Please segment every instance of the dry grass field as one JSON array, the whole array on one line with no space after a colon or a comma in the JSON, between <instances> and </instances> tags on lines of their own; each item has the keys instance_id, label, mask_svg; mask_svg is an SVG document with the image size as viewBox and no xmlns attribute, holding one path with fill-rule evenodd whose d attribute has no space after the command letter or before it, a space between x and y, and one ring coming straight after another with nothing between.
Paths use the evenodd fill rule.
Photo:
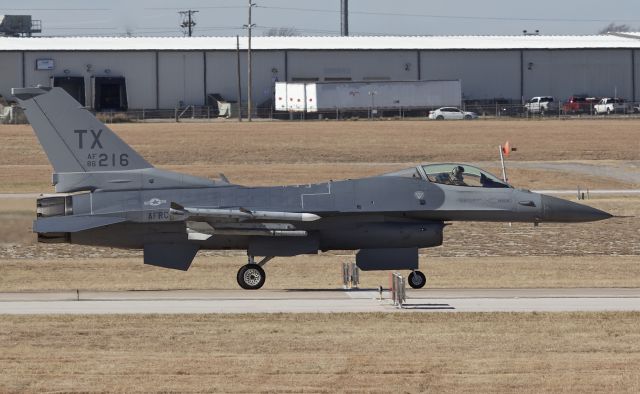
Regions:
<instances>
[{"instance_id":1,"label":"dry grass field","mask_svg":"<svg viewBox=\"0 0 640 394\"><path fill-rule=\"evenodd\" d=\"M5 392L288 392L436 392L440 393L515 392L640 393L640 313L543 313L431 314L226 315L142 316L3 316L0 323L0 391Z\"/></svg>"},{"instance_id":2,"label":"dry grass field","mask_svg":"<svg viewBox=\"0 0 640 394\"><path fill-rule=\"evenodd\" d=\"M56 290L155 290L178 289L237 289L236 272L246 261L246 257L239 253L228 256L204 253L199 255L188 272L181 272L147 266L142 263L142 257L101 258L97 255L92 258L52 257L45 259L0 259L0 292ZM428 278L427 288L535 288L574 287L640 287L640 265L638 256L597 256L467 257L430 257L429 252L421 258L421 268ZM267 279L264 289L338 289L342 287L341 264L346 261L354 261L353 256L327 254L320 256L305 256L275 259L266 266ZM361 288L375 289L379 286L389 287L389 272L360 272Z\"/></svg>"},{"instance_id":3,"label":"dry grass field","mask_svg":"<svg viewBox=\"0 0 640 394\"><path fill-rule=\"evenodd\" d=\"M183 165L203 164L207 165L285 163L409 163L448 161L496 161L496 146L508 139L519 148L514 160L532 161L577 160L638 160L640 144L639 130L640 120L627 120L547 120L541 121L533 120L457 122L404 121L354 122L264 122L242 123L228 122L194 123L115 124L109 126L152 163L159 165ZM25 165L48 164L29 125L17 126L4 125L0 129L3 143L0 148L0 165Z\"/></svg>"},{"instance_id":4,"label":"dry grass field","mask_svg":"<svg viewBox=\"0 0 640 394\"><path fill-rule=\"evenodd\" d=\"M111 128L156 166L214 178L221 172L238 184L265 185L312 182L372 175L404 168L422 162L497 162L497 146L507 140L519 148L510 161L606 161L623 165L627 162L640 160L640 120L546 120L508 121L446 122L412 121L278 122L235 123L231 122L148 124L113 124ZM0 193L50 190L51 168L29 125L19 126L0 126ZM523 169L512 169L510 178L515 185L533 188L618 187L632 187L618 180L585 175ZM497 164L490 169L497 172Z\"/></svg>"}]
</instances>

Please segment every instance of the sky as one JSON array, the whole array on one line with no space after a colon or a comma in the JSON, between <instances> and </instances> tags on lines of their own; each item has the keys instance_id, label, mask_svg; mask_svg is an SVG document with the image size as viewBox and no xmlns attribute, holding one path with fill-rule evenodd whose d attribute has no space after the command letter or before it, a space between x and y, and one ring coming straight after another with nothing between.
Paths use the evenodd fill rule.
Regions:
<instances>
[{"instance_id":1,"label":"sky","mask_svg":"<svg viewBox=\"0 0 640 394\"><path fill-rule=\"evenodd\" d=\"M538 29L541 34L595 34L611 23L628 25L633 31L640 31L640 0L566 0L562 1L552 0L518 1L514 0L460 0L454 1L406 0L349 0L349 35L519 35L525 30L532 32ZM0 0L0 14L26 14L42 21L43 31L41 35L52 36L110 36L121 35L144 36L183 36L183 31L179 26L182 21L179 10L196 10L194 36L224 36L247 35L243 27L247 22L249 0L111 0L107 1L67 0ZM252 0L256 4L253 10L254 35L265 35L271 28L286 28L300 35L338 35L340 31L340 0Z\"/></svg>"}]
</instances>

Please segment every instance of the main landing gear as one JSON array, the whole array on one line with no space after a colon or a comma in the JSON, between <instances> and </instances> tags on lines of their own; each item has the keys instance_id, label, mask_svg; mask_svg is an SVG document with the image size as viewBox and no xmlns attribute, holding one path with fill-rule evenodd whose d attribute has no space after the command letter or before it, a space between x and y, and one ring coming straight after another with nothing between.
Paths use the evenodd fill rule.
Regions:
<instances>
[{"instance_id":1,"label":"main landing gear","mask_svg":"<svg viewBox=\"0 0 640 394\"><path fill-rule=\"evenodd\" d=\"M249 290L255 290L259 289L264 285L266 278L266 274L262 266L264 265L274 257L270 256L265 257L256 264L254 257L250 255L248 258L248 263L240 268L237 274L237 281L241 288Z\"/></svg>"},{"instance_id":2,"label":"main landing gear","mask_svg":"<svg viewBox=\"0 0 640 394\"><path fill-rule=\"evenodd\" d=\"M420 271L415 270L411 272L408 277L408 282L411 288L415 289L419 289L425 286L426 282L426 278L424 274Z\"/></svg>"}]
</instances>

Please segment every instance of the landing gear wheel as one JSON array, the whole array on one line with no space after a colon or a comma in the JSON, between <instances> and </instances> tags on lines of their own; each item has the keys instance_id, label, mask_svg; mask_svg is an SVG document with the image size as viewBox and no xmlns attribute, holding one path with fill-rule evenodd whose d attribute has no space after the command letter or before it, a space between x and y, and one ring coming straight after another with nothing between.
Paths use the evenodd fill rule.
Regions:
<instances>
[{"instance_id":1,"label":"landing gear wheel","mask_svg":"<svg viewBox=\"0 0 640 394\"><path fill-rule=\"evenodd\" d=\"M409 274L408 278L408 282L412 289L419 289L423 287L426 283L426 278L424 274L420 271L414 271Z\"/></svg>"},{"instance_id":2,"label":"landing gear wheel","mask_svg":"<svg viewBox=\"0 0 640 394\"><path fill-rule=\"evenodd\" d=\"M259 265L255 264L247 264L240 268L237 274L237 281L240 286L244 289L251 290L255 290L259 289L264 285L266 278L266 274L264 270Z\"/></svg>"}]
</instances>

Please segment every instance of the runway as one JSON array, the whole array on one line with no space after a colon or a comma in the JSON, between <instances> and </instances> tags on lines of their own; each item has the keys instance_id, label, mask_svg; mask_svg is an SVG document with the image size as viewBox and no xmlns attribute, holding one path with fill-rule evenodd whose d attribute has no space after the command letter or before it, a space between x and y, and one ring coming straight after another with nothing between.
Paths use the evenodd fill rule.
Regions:
<instances>
[{"instance_id":1,"label":"runway","mask_svg":"<svg viewBox=\"0 0 640 394\"><path fill-rule=\"evenodd\" d=\"M256 291L234 290L181 290L159 291L63 291L19 293L0 293L0 314L24 315L29 314L195 314L218 313L327 313L354 312L526 312L607 311L640 311L640 288L532 288L528 289L435 289L407 290L407 302L401 309L391 304L389 291L379 292L373 289L355 290L332 289L328 290L262 290Z\"/></svg>"}]
</instances>

